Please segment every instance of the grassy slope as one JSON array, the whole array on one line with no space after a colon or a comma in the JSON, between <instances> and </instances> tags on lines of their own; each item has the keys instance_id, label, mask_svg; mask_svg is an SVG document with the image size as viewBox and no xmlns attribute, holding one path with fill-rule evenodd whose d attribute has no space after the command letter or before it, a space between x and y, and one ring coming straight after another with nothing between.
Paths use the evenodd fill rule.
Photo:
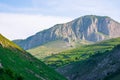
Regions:
<instances>
[{"instance_id":1,"label":"grassy slope","mask_svg":"<svg viewBox=\"0 0 120 80\"><path fill-rule=\"evenodd\" d=\"M62 76L60 75L56 72L47 66L42 62L38 60L32 56L28 53L27 53L20 48L18 46L6 39L2 36L0 34L0 65L1 63L3 67L3 71L0 70L0 79L11 80L16 80L17 77L15 76L17 75L21 77L21 75L23 79L26 80L67 80ZM11 73L13 74L11 77Z\"/></svg>"},{"instance_id":2,"label":"grassy slope","mask_svg":"<svg viewBox=\"0 0 120 80\"><path fill-rule=\"evenodd\" d=\"M43 60L45 57L50 56L54 54L57 54L63 51L72 49L76 47L80 46L84 44L85 45L86 44L90 44L90 42L85 41L81 41L69 43L61 40L55 40L57 41L53 41L45 44L41 46L36 47L28 50L26 51L30 53L37 58Z\"/></svg>"},{"instance_id":3,"label":"grassy slope","mask_svg":"<svg viewBox=\"0 0 120 80\"><path fill-rule=\"evenodd\" d=\"M112 39L96 43L96 44L82 46L75 49L65 51L58 54L57 54L44 58L44 62L49 65L53 67L58 67L71 63L78 61L84 60L88 58L92 55L93 55L98 52L103 52L107 50L111 50L115 45L120 44L120 38L115 38L117 39Z\"/></svg>"},{"instance_id":4,"label":"grassy slope","mask_svg":"<svg viewBox=\"0 0 120 80\"><path fill-rule=\"evenodd\" d=\"M31 53L31 54L39 59L42 59L46 57L47 56L49 56L53 54L56 54L62 51L73 48L69 46L67 42L59 40L56 41L53 41L45 44L41 46L40 46L27 50L27 52ZM58 47L58 45L59 45L59 46Z\"/></svg>"}]
</instances>

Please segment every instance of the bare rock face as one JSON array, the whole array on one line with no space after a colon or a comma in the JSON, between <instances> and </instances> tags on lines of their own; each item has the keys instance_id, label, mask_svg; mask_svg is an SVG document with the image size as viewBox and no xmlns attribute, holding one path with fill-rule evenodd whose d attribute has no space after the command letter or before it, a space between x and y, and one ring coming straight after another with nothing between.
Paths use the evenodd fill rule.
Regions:
<instances>
[{"instance_id":1,"label":"bare rock face","mask_svg":"<svg viewBox=\"0 0 120 80\"><path fill-rule=\"evenodd\" d=\"M70 43L73 41L84 40L95 42L100 41L111 38L120 37L120 23L119 23L108 17L104 16L86 15L88 16L84 16L76 19L70 22L63 24L58 24L54 26L53 27L43 31L39 32L32 36L27 38L28 39L22 40L15 40L14 42L21 46L21 47L25 49L29 49L43 44L51 41L58 40L62 40L66 41Z\"/></svg>"}]
</instances>

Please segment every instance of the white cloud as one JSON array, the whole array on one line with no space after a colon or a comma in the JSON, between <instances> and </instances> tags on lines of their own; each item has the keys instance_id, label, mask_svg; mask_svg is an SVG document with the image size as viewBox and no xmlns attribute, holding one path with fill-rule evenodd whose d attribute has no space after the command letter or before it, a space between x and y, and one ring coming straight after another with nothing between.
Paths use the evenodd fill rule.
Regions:
<instances>
[{"instance_id":1,"label":"white cloud","mask_svg":"<svg viewBox=\"0 0 120 80\"><path fill-rule=\"evenodd\" d=\"M25 38L36 33L36 32L40 31L44 29L46 29L53 26L54 25L60 23L68 22L69 21L73 19L65 17L52 16L36 15L20 14L16 14L4 13L0 13L0 33L7 37L7 38L12 39Z\"/></svg>"}]
</instances>

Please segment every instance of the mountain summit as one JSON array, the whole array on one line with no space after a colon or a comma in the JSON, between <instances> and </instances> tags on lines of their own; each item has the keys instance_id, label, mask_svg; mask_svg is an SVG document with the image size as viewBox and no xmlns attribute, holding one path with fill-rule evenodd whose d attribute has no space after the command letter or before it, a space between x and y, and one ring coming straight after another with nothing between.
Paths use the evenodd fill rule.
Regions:
<instances>
[{"instance_id":1,"label":"mountain summit","mask_svg":"<svg viewBox=\"0 0 120 80\"><path fill-rule=\"evenodd\" d=\"M120 37L120 23L117 22L109 17L105 16L88 15L84 16L83 16L72 21L67 23L61 24L57 24L53 26L53 27L43 31L39 32L32 36L31 36L24 40L15 40L14 42L21 46L21 47L25 49L29 49L43 44L51 41L59 40L63 40L69 43L78 41L83 40L89 41L91 42L95 42L100 41L111 38Z\"/></svg>"}]
</instances>

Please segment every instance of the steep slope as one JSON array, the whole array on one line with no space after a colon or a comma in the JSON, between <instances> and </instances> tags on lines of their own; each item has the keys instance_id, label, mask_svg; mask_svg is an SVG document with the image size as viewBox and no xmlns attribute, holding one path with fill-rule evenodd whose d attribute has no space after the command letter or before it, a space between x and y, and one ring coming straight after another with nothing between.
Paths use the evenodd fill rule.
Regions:
<instances>
[{"instance_id":1,"label":"steep slope","mask_svg":"<svg viewBox=\"0 0 120 80\"><path fill-rule=\"evenodd\" d=\"M32 56L28 53L23 50L15 44L11 42L7 39L1 35L0 36L0 80L67 80L62 76L60 75L56 72L55 71L48 67L42 62L38 60Z\"/></svg>"},{"instance_id":2,"label":"steep slope","mask_svg":"<svg viewBox=\"0 0 120 80\"><path fill-rule=\"evenodd\" d=\"M61 52L58 54L56 54L46 57L43 59L45 63L52 67L56 68L62 66L72 63L79 61L85 60L89 58L91 56L99 52L103 52L111 50L113 47L119 44L120 44L120 38L112 38L114 39L107 40L100 42L98 42L94 44L89 45L85 45L78 47L74 49L69 50Z\"/></svg>"},{"instance_id":3,"label":"steep slope","mask_svg":"<svg viewBox=\"0 0 120 80\"><path fill-rule=\"evenodd\" d=\"M24 40L15 40L14 42L19 45L23 48L25 49L29 49L34 47L39 46L43 44L48 42L57 40L61 40L65 41L69 43L75 42L80 40L84 40L93 42L100 41L110 38L120 37L120 23L119 23L108 17L104 16L86 15L88 16L83 16L72 21L64 24L58 24L54 26L53 27L43 31L39 32L32 36L31 36Z\"/></svg>"},{"instance_id":4,"label":"steep slope","mask_svg":"<svg viewBox=\"0 0 120 80\"><path fill-rule=\"evenodd\" d=\"M69 64L58 69L57 68L58 72L59 72L64 75L70 80L120 80L120 45L115 46L111 51L106 51L102 53L98 52L98 53L93 55L89 58L86 60L81 61L74 63Z\"/></svg>"}]
</instances>

